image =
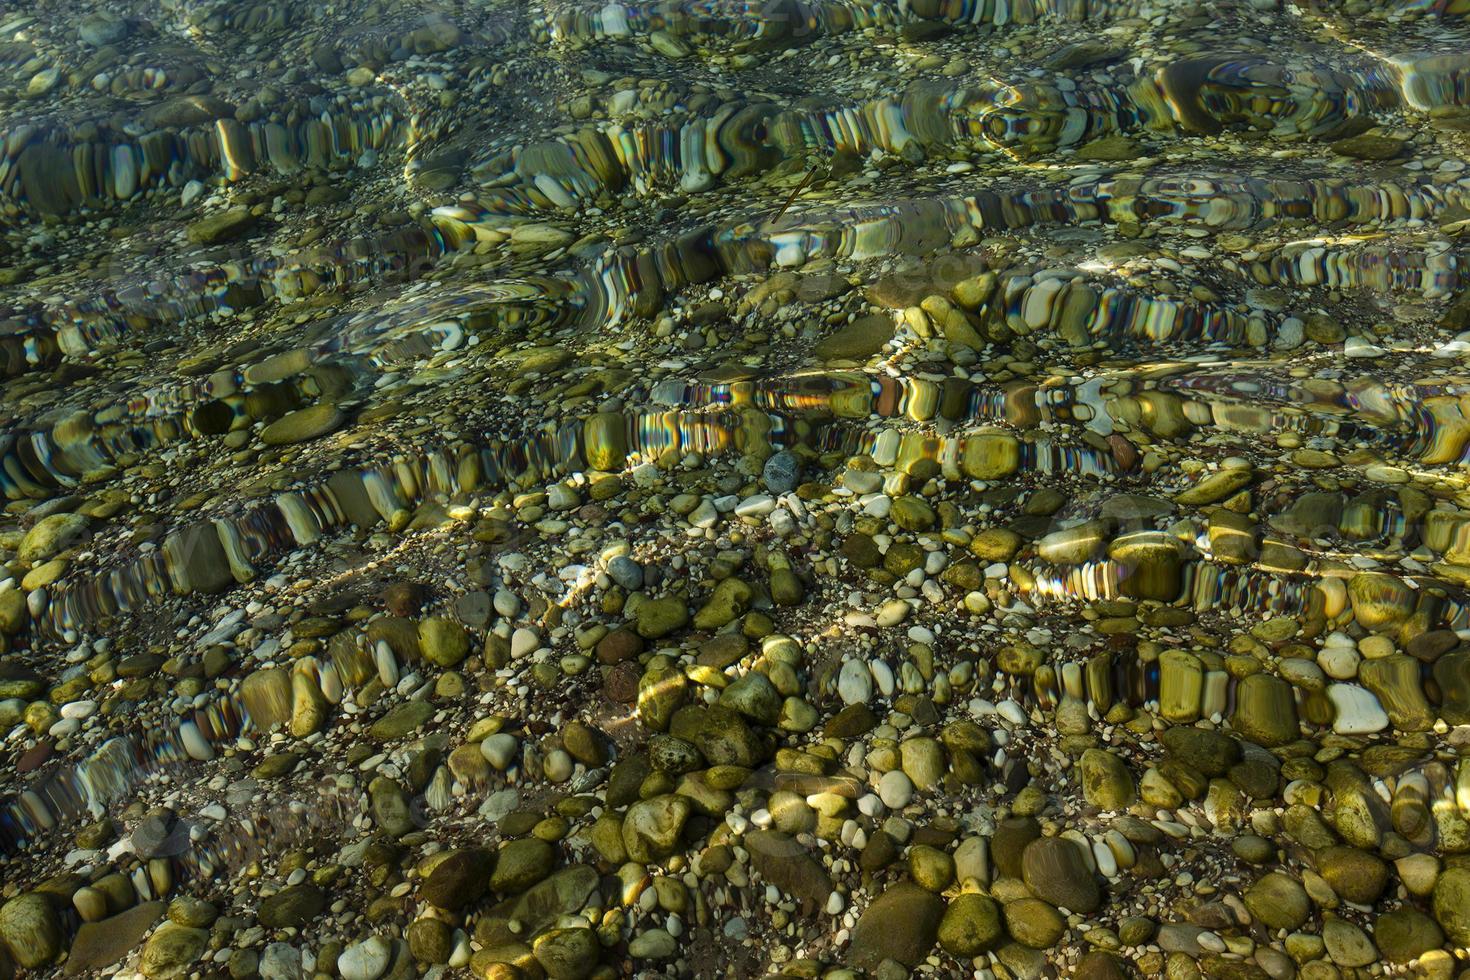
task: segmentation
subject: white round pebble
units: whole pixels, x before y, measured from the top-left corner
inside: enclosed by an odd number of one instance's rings
[[[516,629],[512,634],[510,642],[510,654],[513,659],[521,659],[536,651],[541,646],[541,638],[535,630],[528,627],[522,627]]]
[[[898,810],[908,805],[913,796],[914,788],[912,781],[902,770],[891,770],[880,778],[878,792],[879,797],[885,806],[892,810]]]
[[[507,733],[497,733],[486,738],[480,745],[482,756],[496,769],[503,771],[511,765],[517,754],[519,746],[515,737]]]
[[[850,659],[845,661],[839,673],[837,687],[839,696],[846,705],[867,703],[873,696],[874,684],[871,672],[866,664],[859,660]]]

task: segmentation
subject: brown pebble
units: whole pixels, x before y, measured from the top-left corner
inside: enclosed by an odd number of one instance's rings
[[[616,665],[608,672],[604,680],[604,692],[608,698],[617,703],[628,704],[636,701],[640,671],[636,664],[629,662],[624,662]]]
[[[15,762],[17,773],[23,774],[37,770],[51,758],[55,747],[53,741],[46,739],[21,754]]]
[[[401,617],[411,617],[418,613],[423,603],[425,596],[423,587],[416,583],[408,582],[396,582],[388,585],[383,591],[383,600],[385,607],[390,614]]]
[[[1108,436],[1106,440],[1112,451],[1113,456],[1121,471],[1129,472],[1136,466],[1139,457],[1136,447],[1126,438],[1119,434],[1115,433]]]
[[[617,664],[633,659],[643,650],[644,644],[643,639],[631,629],[623,628],[609,633],[600,640],[596,647],[596,655],[599,662],[605,664]]]

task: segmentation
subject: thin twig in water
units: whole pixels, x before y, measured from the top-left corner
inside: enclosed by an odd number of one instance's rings
[[[789,196],[778,213],[772,220],[772,224],[779,222],[798,196],[802,193],[814,178],[820,165],[813,165],[804,176],[802,180]]]

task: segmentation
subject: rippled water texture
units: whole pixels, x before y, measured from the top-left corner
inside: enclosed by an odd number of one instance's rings
[[[981,976],[1365,977],[1370,963],[1450,978],[1470,941],[1470,737],[1470,1],[901,0],[583,2],[579,0],[37,0],[0,9],[0,847],[0,968],[287,977],[334,969],[369,980],[445,969],[497,980],[637,976]],[[225,916],[212,925],[175,902],[179,894],[208,899]]]

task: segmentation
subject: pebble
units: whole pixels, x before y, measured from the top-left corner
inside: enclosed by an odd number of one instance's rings
[[[387,970],[392,952],[390,944],[380,936],[372,936],[362,941],[348,946],[339,956],[336,964],[338,973],[342,980],[378,980]]]

